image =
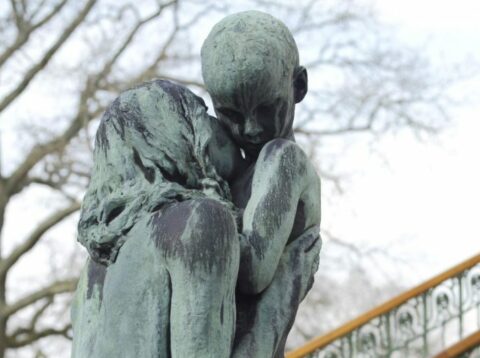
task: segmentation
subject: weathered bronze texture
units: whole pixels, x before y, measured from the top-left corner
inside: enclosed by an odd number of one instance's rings
[[[80,280],[72,310],[74,335],[73,356],[78,358],[133,357],[283,357],[285,341],[300,303],[310,288],[317,268],[321,243],[319,236],[320,212],[320,184],[318,176],[308,158],[295,142],[292,129],[295,106],[307,93],[307,72],[299,63],[295,42],[286,26],[268,14],[251,11],[228,16],[214,27],[202,47],[202,68],[206,87],[211,96],[218,119],[208,115],[203,100],[184,87],[168,81],[156,80],[142,84],[121,94],[110,106],[103,117],[97,132],[92,179],[84,200],[78,230],[78,238],[91,254]]]

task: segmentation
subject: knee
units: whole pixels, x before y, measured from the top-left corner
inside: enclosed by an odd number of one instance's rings
[[[276,171],[283,175],[288,174],[303,175],[305,172],[308,159],[306,155],[300,147],[295,142],[280,138],[269,141],[261,150],[257,163],[261,163],[262,166]]]
[[[260,153],[259,160],[271,161],[277,158],[289,159],[293,160],[294,159],[299,157],[297,156],[305,155],[299,146],[295,142],[281,138],[277,138],[270,141],[263,147]]]

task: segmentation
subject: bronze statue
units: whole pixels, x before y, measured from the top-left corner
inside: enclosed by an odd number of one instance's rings
[[[167,81],[154,80],[122,93],[107,110],[97,131],[92,179],[83,204],[79,228],[79,241],[88,249],[90,256],[80,281],[72,311],[74,333],[73,356],[78,358],[89,357],[283,357],[284,345],[298,306],[312,285],[319,258],[320,188],[319,179],[307,157],[295,143],[292,128],[295,104],[301,101],[307,92],[307,73],[299,64],[295,41],[284,24],[269,15],[254,11],[230,15],[215,26],[202,47],[202,70],[207,89],[212,98],[218,119],[208,116],[204,102],[184,87]]]

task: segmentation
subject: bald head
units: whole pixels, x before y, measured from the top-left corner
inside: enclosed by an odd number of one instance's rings
[[[279,20],[268,14],[257,11],[247,11],[228,16],[215,25],[202,46],[202,72],[208,91],[212,94],[230,93],[240,86],[255,84],[262,86],[266,82],[271,82],[272,75],[284,81],[290,81],[294,70],[299,64],[298,48],[288,28]]]
[[[305,69],[299,65],[298,49],[292,35],[286,26],[280,21],[268,14],[256,11],[247,11],[228,16],[215,25],[202,46],[202,71],[207,90],[211,96],[218,119],[224,123],[237,143],[245,152],[253,157],[258,154],[264,144],[275,138],[293,139],[292,128],[295,104],[301,101],[307,92],[307,74]]]

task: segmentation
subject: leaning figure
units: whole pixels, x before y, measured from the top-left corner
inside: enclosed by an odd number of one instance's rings
[[[218,119],[208,116],[204,102],[183,86],[157,79],[122,93],[108,108],[97,131],[92,178],[84,200],[79,227],[79,240],[91,254],[79,283],[72,311],[74,335],[73,357],[282,357],[285,341],[299,304],[311,286],[317,266],[321,242],[318,235],[320,218],[320,189],[318,177],[307,157],[293,141],[292,126],[294,104],[302,99],[306,91],[306,72],[296,64],[290,73],[266,73],[264,77],[246,77],[228,91],[207,87],[212,95]],[[239,21],[248,29],[252,24],[276,21],[273,31],[284,25],[268,15],[256,12],[247,12],[229,16],[223,21]],[[228,95],[245,98],[245,90],[253,96],[238,108],[228,102]],[[251,88],[260,88],[264,91],[255,103]],[[280,81],[287,91],[278,93]],[[271,103],[268,95],[276,97]],[[256,36],[251,31],[245,36]],[[257,116],[246,117],[251,112]],[[233,118],[232,114],[245,116]]]

